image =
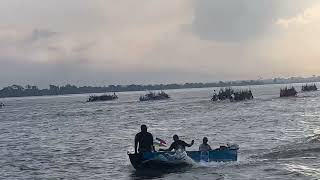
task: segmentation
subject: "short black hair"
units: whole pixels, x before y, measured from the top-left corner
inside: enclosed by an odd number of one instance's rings
[[[142,126],[141,124],[141,129],[146,128],[148,127],[144,124]]]

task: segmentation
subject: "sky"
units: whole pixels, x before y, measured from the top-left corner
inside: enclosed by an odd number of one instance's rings
[[[141,84],[199,82],[212,82],[220,80],[236,80],[280,77],[320,75],[320,22],[320,0],[181,0],[69,0],[65,1],[49,0],[0,0],[0,86],[6,86],[14,84],[46,86],[50,84],[64,85],[68,83],[79,85]]]

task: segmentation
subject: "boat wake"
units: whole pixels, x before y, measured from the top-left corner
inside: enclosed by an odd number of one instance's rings
[[[318,134],[305,138],[305,140],[303,140],[307,143],[313,143],[311,144],[315,143],[319,143],[320,145],[320,134]]]
[[[276,160],[280,159],[299,158],[310,158],[317,157],[319,156],[320,148],[320,134],[317,134],[312,136],[304,138],[294,143],[281,146],[278,147],[273,149],[269,152],[264,153],[260,155],[256,156],[256,158],[261,159]]]
[[[237,166],[241,164],[240,162],[208,162],[202,161],[198,163],[195,166],[195,167],[200,168],[220,168],[232,166]]]

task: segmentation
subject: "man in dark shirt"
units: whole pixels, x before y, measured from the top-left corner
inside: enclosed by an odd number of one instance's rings
[[[179,139],[178,135],[174,135],[173,138],[174,141],[169,148],[170,149],[159,149],[159,151],[172,151],[174,149],[176,151],[180,149],[184,151],[185,151],[185,147],[190,147],[194,144],[194,140],[192,140],[191,144],[186,143],[185,141],[179,140]]]
[[[151,133],[147,132],[147,126],[145,125],[141,125],[141,132],[137,133],[135,137],[135,152],[137,155],[137,148],[139,153],[151,152],[154,151],[153,141],[153,137]],[[138,145],[139,143],[139,147],[138,149]]]

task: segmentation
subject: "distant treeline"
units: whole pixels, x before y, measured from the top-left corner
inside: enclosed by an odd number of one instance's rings
[[[174,84],[168,84],[146,85],[112,85],[100,87],[85,86],[79,87],[70,84],[63,86],[50,85],[48,89],[40,89],[36,86],[28,85],[24,87],[20,85],[14,85],[6,87],[0,90],[0,98],[9,97],[15,97],[34,96],[57,95],[73,94],[96,93],[115,92],[136,91],[155,90],[178,89],[195,88],[218,87],[238,86],[255,85],[261,85],[265,83],[258,81],[252,80],[250,81],[241,81],[225,82],[221,81],[216,83],[196,83]]]
[[[213,83],[196,83],[174,84],[167,84],[145,85],[112,85],[100,87],[86,86],[78,87],[70,84],[63,86],[50,85],[48,89],[40,89],[36,86],[28,85],[24,87],[20,85],[14,85],[6,87],[0,90],[0,98],[7,97],[14,97],[35,96],[54,95],[75,94],[94,93],[117,92],[133,91],[160,90],[175,89],[198,88],[219,87],[242,86],[254,85],[275,84],[300,83],[309,82],[320,82],[320,76],[314,76],[308,78],[296,77],[292,77],[287,79],[283,78],[279,78],[260,80],[235,81],[231,81],[225,82],[221,81]]]

